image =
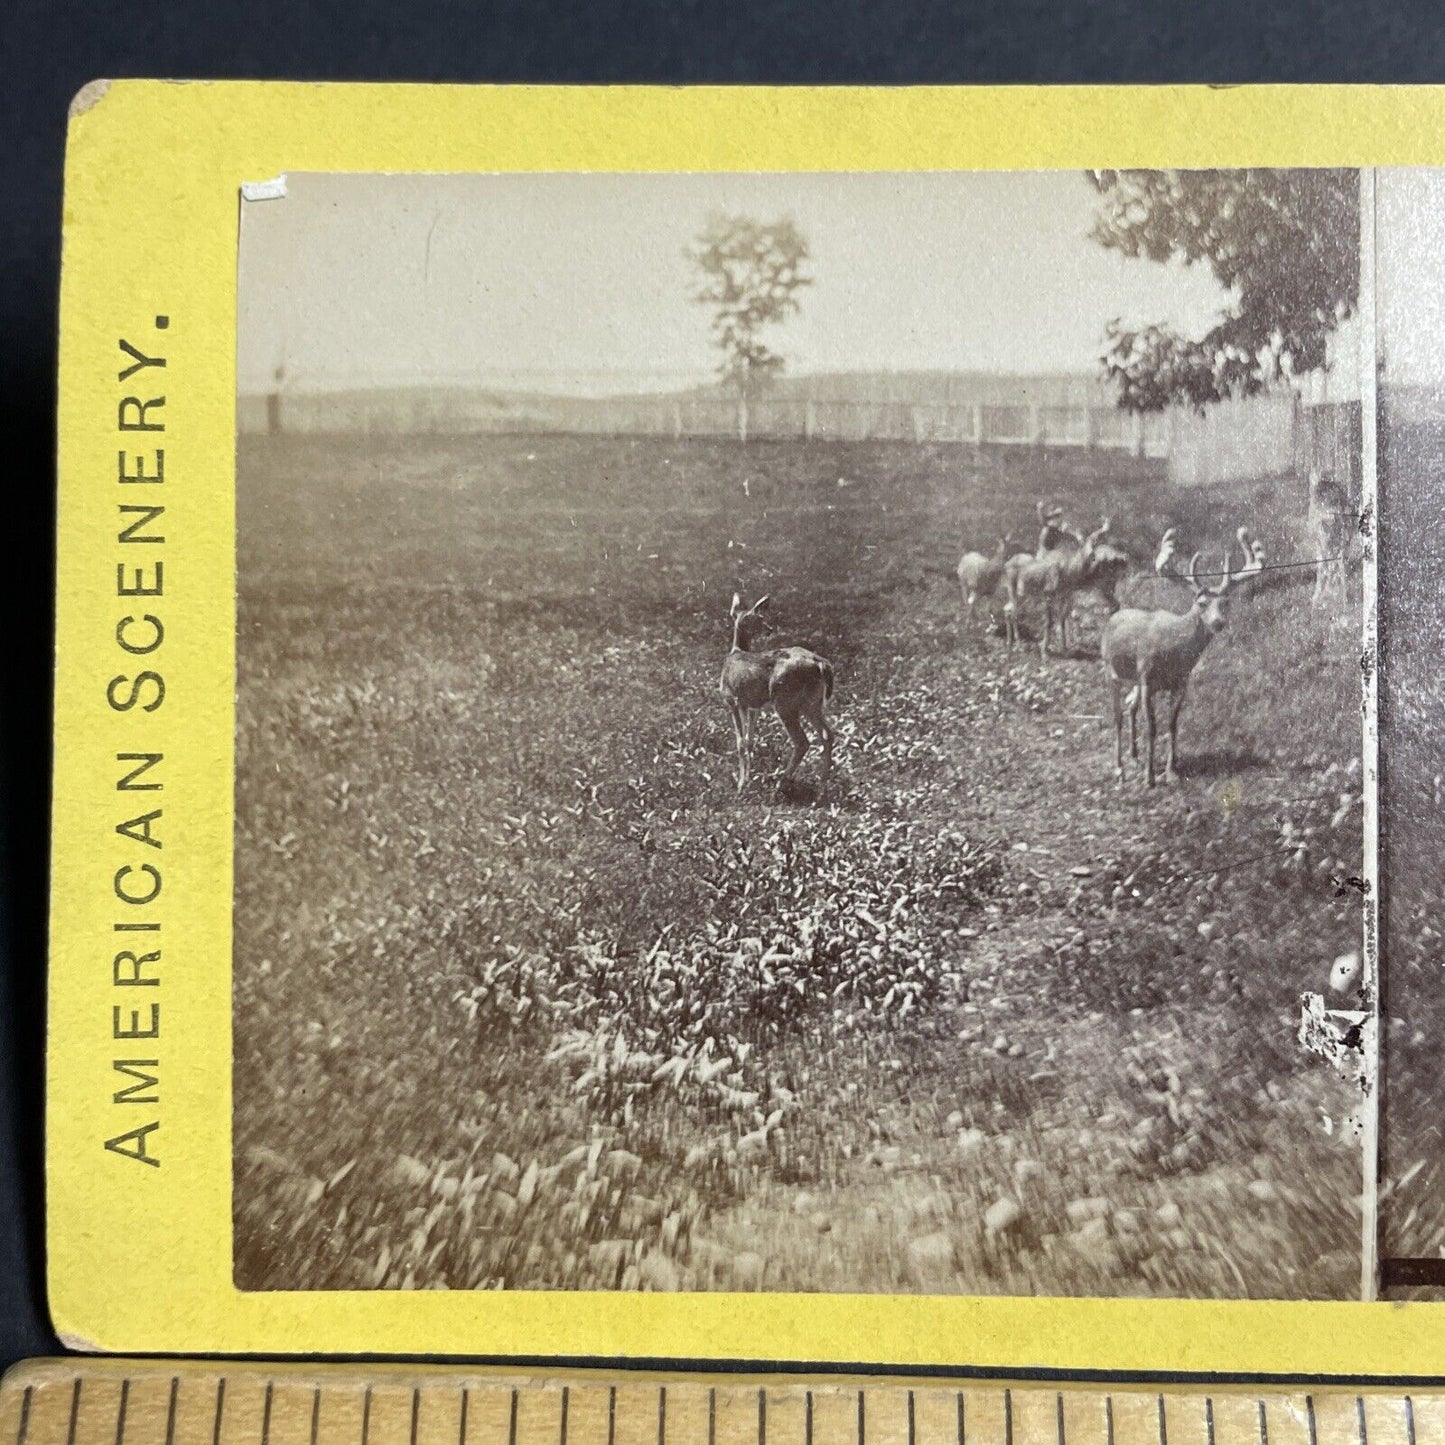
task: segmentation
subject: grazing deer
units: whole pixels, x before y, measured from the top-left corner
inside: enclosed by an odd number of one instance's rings
[[[1057,547],[1032,557],[1022,553],[1010,558],[1004,572],[1006,637],[1009,648],[1018,640],[1017,615],[1019,602],[1028,597],[1041,597],[1044,602],[1044,626],[1040,641],[1040,658],[1047,658],[1050,638],[1057,626],[1062,641],[1065,634],[1065,615],[1073,593],[1092,583],[1092,574],[1098,547],[1109,531],[1110,522],[1106,517],[1100,528],[1089,534],[1075,550]]]
[[[1131,758],[1138,759],[1137,719],[1140,706],[1144,709],[1147,733],[1146,786],[1154,787],[1156,726],[1154,703],[1156,693],[1170,693],[1166,782],[1176,780],[1177,727],[1190,676],[1212,637],[1227,625],[1227,595],[1237,584],[1258,573],[1264,565],[1262,549],[1249,544],[1247,530],[1240,529],[1239,537],[1245,560],[1243,570],[1233,575],[1226,555],[1224,575],[1218,586],[1210,587],[1198,579],[1199,552],[1194,554],[1185,577],[1194,592],[1193,606],[1183,615],[1167,610],[1119,609],[1107,620],[1101,640],[1101,653],[1112,696],[1116,743],[1116,780],[1123,784],[1123,721],[1125,710],[1129,716]],[[1171,530],[1165,537],[1156,560],[1156,571],[1165,576],[1179,576],[1171,570],[1176,542]]]
[[[970,626],[973,624],[976,604],[980,598],[989,599],[994,597],[1003,578],[1008,552],[1008,537],[1001,536],[993,553],[988,555],[973,551],[965,552],[956,569]]]
[[[805,719],[823,739],[822,792],[826,794],[830,774],[834,733],[825,708],[833,693],[834,673],[830,661],[806,649],[793,647],[755,653],[750,649],[757,637],[770,635],[776,630],[765,614],[770,600],[764,595],[751,608],[743,609],[740,595],[734,594],[730,613],[733,624],[732,647],[723,665],[719,688],[732,716],[738,760],[737,790],[740,795],[751,775],[752,726],[755,713],[772,706],[793,743],[793,753],[779,780],[778,788],[791,779],[811,744],[801,721]]]
[[[1311,543],[1318,558],[1312,604],[1316,609],[1331,600],[1343,602],[1346,590],[1345,556],[1350,546],[1356,523],[1344,490],[1337,482],[1313,470],[1309,473],[1308,530]]]

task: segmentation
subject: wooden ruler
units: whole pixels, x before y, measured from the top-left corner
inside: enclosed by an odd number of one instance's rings
[[[969,1381],[706,1377],[590,1373],[529,1375],[472,1368],[79,1358],[31,1362],[14,1368],[0,1386],[0,1445],[871,1445],[1320,1445],[1445,1445],[1445,1386],[1408,1394],[1397,1390],[1212,1388],[980,1383]]]

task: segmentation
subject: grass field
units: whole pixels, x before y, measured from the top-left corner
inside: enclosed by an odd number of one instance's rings
[[[1358,1288],[1359,1161],[1349,1089],[1294,1042],[1299,1000],[1359,938],[1357,895],[1336,883],[1360,867],[1358,628],[1309,609],[1309,571],[1269,573],[1204,657],[1183,719],[1178,787],[1116,789],[1092,603],[1076,656],[1048,661],[965,627],[952,570],[961,551],[1008,528],[1027,546],[1036,496],[1056,495],[1080,524],[1105,511],[1142,559],[1170,522],[1215,551],[1246,521],[1278,559],[1305,555],[1294,498],[1281,487],[1171,493],[1156,464],[1122,457],[944,446],[537,437],[278,439],[241,441],[235,1000],[235,1276],[242,1288],[597,1287],[1340,1297]],[[780,639],[819,649],[837,666],[835,788],[816,798],[817,753],[776,803],[767,776],[786,755],[776,720],[761,725],[760,782],[734,797],[731,726],[716,691],[732,591],[772,594]],[[1183,609],[1185,592],[1156,579],[1141,586]]]

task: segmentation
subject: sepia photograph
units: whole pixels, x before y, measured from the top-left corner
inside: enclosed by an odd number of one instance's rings
[[[1302,995],[1357,1006],[1362,967],[1362,413],[1361,176],[1352,169],[983,173],[289,175],[241,202],[237,336],[237,633],[233,981],[233,1280],[241,1291],[484,1289],[1354,1299],[1362,1292],[1362,1089],[1300,1042]],[[1439,910],[1438,638],[1431,487],[1445,471],[1445,384],[1436,271],[1410,268],[1445,245],[1445,184],[1433,173],[1430,234],[1399,226],[1390,264],[1380,183],[1385,576],[1400,566],[1399,633],[1381,675],[1402,762],[1385,923],[1394,990],[1433,989]],[[1422,1105],[1386,1146],[1397,1189],[1388,1227],[1426,1254],[1445,1245],[1438,1115]],[[1422,1071],[1437,1030],[1390,1026]]]
[[[1439,662],[1445,645],[1440,578],[1445,552],[1445,306],[1445,170],[1381,170],[1377,182],[1377,279],[1380,442],[1380,847],[1384,1078],[1380,1208],[1385,1284],[1392,1298],[1414,1288],[1437,1300],[1445,1283],[1445,1137],[1441,1121],[1442,1074],[1439,1041],[1445,1022],[1445,992],[1441,986],[1445,856],[1445,690]]]

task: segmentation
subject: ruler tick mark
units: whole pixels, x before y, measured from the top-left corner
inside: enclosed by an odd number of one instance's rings
[[[319,1386],[314,1389],[310,1422],[310,1445],[318,1445],[319,1425],[319,1414],[321,1399],[321,1392]]]
[[[1312,1395],[1307,1395],[1305,1401],[1309,1445],[1318,1445],[1317,1429],[1314,1402]]]
[[[16,1445],[26,1445],[30,1412],[32,1404],[33,1386],[26,1386],[22,1396],[20,1415],[16,1439]]]
[[[1266,1401],[1262,1398],[1257,1401],[1258,1417],[1258,1426],[1261,1445],[1268,1445],[1269,1440]]]
[[[1212,1397],[1206,1397],[1205,1404],[1205,1412],[1207,1445],[1215,1445],[1215,1430]]]
[[[859,1390],[857,1396],[857,1439],[858,1445],[865,1445],[866,1433],[866,1408],[864,1391]]]
[[[225,1392],[225,1376],[218,1378],[213,1431],[213,1445],[219,1445],[222,1430]]]
[[[559,1445],[567,1445],[568,1420],[570,1397],[570,1387],[564,1385],[561,1394],[559,1434]]]
[[[757,1399],[758,1407],[758,1445],[766,1445],[767,1420],[766,1415],[766,1389],[759,1387]]]
[[[412,1403],[410,1425],[410,1445],[417,1445],[420,1398],[420,1387],[414,1387],[412,1394]]]
[[[1407,1394],[1404,1399],[1407,1440],[1407,1445],[1416,1445],[1416,1440],[1412,1398]]]
[[[372,1399],[372,1388],[369,1384],[365,1390],[363,1404],[363,1412],[361,1430],[361,1439],[362,1445],[368,1445],[370,1419]]]
[[[517,1445],[517,1431],[519,1400],[519,1394],[518,1389],[514,1387],[511,1392],[509,1419],[509,1430],[508,1437],[509,1445]]]
[[[915,1402],[914,1392],[910,1389],[907,1396],[908,1445],[916,1445]]]
[[[1011,1390],[1006,1388],[1004,1392],[1004,1407],[1005,1445],[1013,1445],[1013,1416]]]
[[[963,1391],[956,1391],[957,1436],[957,1445],[966,1445],[965,1395]]]
[[[269,1445],[270,1426],[273,1402],[273,1382],[268,1380],[265,1388],[261,1437],[261,1445]]]
[[[1111,1395],[1105,1395],[1106,1445],[1115,1445],[1114,1422],[1114,1415]],[[1209,1445],[1213,1445],[1212,1431]]]
[[[1167,1438],[1167,1428],[1164,1397],[1161,1393],[1157,1398],[1157,1414],[1159,1445],[1168,1445]]]
[[[120,1399],[118,1408],[115,1441],[115,1445],[123,1445],[130,1381],[128,1377],[122,1379]]]
[[[612,1385],[609,1389],[608,1418],[607,1439],[609,1445],[615,1445],[616,1403],[616,1387]],[[710,1445],[711,1445],[711,1431],[710,1433]]]
[[[1356,1409],[1359,1445],[1368,1445],[1368,1436],[1364,1401],[1362,1396],[1356,1396]]]
[[[805,1440],[804,1445],[813,1445],[813,1395],[811,1389],[805,1393]]]
[[[458,1434],[458,1445],[465,1445],[466,1440],[469,1393],[469,1387],[463,1386],[461,1398]]]
[[[716,1400],[715,1389],[709,1388],[708,1438],[708,1445],[715,1445],[716,1433]],[[611,1445],[611,1436],[609,1430],[609,1445]]]
[[[75,1445],[78,1414],[82,1389],[82,1378],[77,1375],[73,1387],[67,1435],[67,1445]]]
[[[179,1387],[179,1376],[172,1376],[170,1384],[165,1439],[164,1445],[174,1445],[175,1424],[177,1403]]]
[[[1057,1445],[1066,1445],[1065,1431],[1064,1402],[1062,1392],[1056,1392],[1056,1427]]]
[[[665,1386],[659,1387],[658,1408],[657,1445],[665,1445],[666,1435],[666,1411],[667,1391]]]

